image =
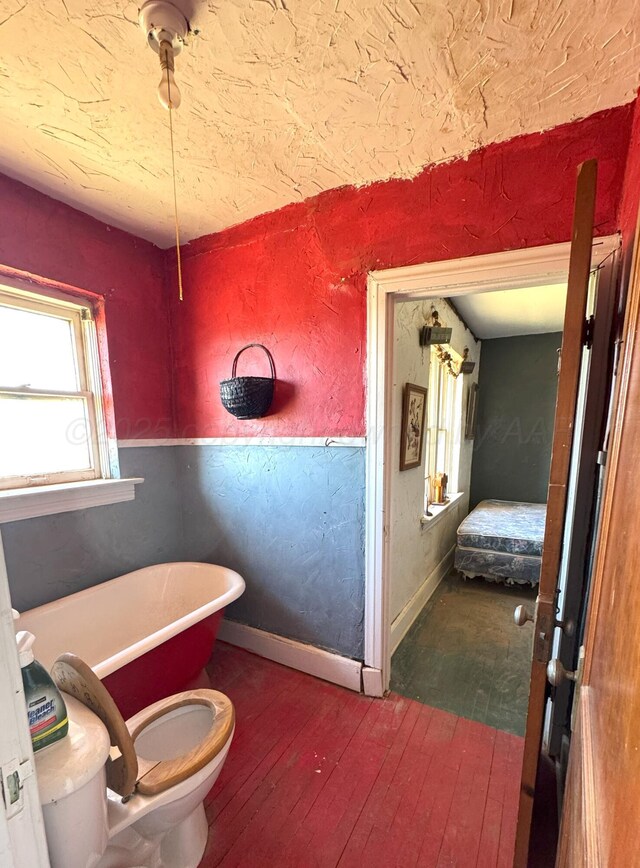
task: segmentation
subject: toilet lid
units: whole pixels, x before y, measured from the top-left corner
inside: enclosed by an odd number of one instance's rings
[[[138,776],[138,761],[131,736],[123,718],[113,699],[100,680],[85,662],[72,653],[65,653],[56,660],[51,669],[51,675],[60,690],[75,697],[101,719],[107,729],[112,747],[116,749],[107,760],[107,787],[127,799],[134,791]]]

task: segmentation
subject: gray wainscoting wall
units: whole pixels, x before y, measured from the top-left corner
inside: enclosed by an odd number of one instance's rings
[[[136,498],[132,501],[8,523],[1,526],[13,607],[26,610],[147,565],[183,559],[183,543],[176,449],[169,447],[120,449],[120,465],[122,476],[145,478],[144,484],[136,486]]]
[[[492,498],[506,500],[541,503],[546,502],[557,388],[557,353],[562,341],[562,333],[539,334],[483,340],[479,380],[478,422],[472,464],[470,508],[474,508],[481,500]]]
[[[226,611],[230,619],[355,658],[363,657],[364,583],[364,518],[365,452],[364,448],[293,446],[275,446],[198,446],[177,448],[182,491],[185,546],[191,559],[221,564],[238,570],[248,585],[244,595]]]
[[[13,605],[22,611],[150,564],[180,560],[205,561],[231,567],[245,577],[247,592],[225,613],[233,620],[358,659],[363,657],[365,449],[355,447],[279,446],[161,446],[120,449],[121,472],[127,476],[143,476],[146,482],[136,487],[135,501],[5,524],[2,531]]]

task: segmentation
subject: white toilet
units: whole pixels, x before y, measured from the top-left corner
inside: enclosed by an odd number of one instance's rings
[[[205,849],[208,831],[203,801],[215,781],[227,756],[234,730],[234,708],[229,698],[214,690],[191,690],[153,704],[125,722],[110,695],[89,667],[73,654],[61,655],[50,672],[64,694],[69,717],[69,736],[35,754],[37,777],[52,868],[196,868]]]

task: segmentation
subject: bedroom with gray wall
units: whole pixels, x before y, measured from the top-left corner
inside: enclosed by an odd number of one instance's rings
[[[470,510],[484,499],[493,499],[539,503],[546,503],[557,386],[558,351],[562,341],[562,332],[554,332],[483,340],[479,381],[477,426],[471,477]]]

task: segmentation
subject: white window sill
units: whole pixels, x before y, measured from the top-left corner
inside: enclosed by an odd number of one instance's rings
[[[424,515],[420,518],[420,522],[423,528],[432,528],[450,511],[452,507],[458,503],[463,496],[465,492],[457,492],[449,497],[446,503],[442,504],[430,504],[429,511],[433,514],[429,516]]]
[[[143,478],[130,478],[128,479],[103,479],[6,490],[0,491],[0,523],[25,519],[133,500],[135,496],[135,485],[143,482]]]

